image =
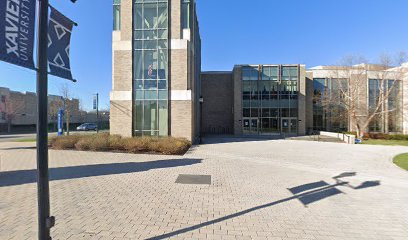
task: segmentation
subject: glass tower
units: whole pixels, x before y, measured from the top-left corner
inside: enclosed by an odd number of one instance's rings
[[[133,27],[134,31],[133,56],[133,81],[133,99],[134,103],[133,118],[133,128],[135,136],[168,136],[168,34],[168,0],[134,0],[134,10]]]

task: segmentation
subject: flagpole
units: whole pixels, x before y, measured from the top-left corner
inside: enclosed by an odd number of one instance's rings
[[[50,230],[55,221],[53,217],[50,217],[49,177],[48,166],[48,96],[48,58],[47,54],[48,42],[48,12],[49,0],[38,0],[39,5],[38,12],[38,36],[37,61],[38,65],[37,76],[37,152],[37,163],[38,177],[37,181],[38,191],[38,240],[50,240]]]

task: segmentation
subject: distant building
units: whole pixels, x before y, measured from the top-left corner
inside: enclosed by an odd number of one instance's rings
[[[35,127],[37,119],[37,100],[36,93],[30,92],[21,92],[13,91],[8,88],[0,87],[0,132],[6,132],[10,130],[9,127],[13,129],[32,131]],[[62,96],[52,95],[48,95],[48,122],[50,126],[50,130],[56,130],[56,125],[58,118],[58,110],[62,108],[69,109],[70,115],[70,121],[73,125],[72,129],[76,125],[87,122],[96,122],[96,112],[91,112],[81,111],[79,108],[79,99],[69,99],[64,102]],[[105,124],[103,125],[108,125],[109,119],[109,113],[101,111],[99,115],[99,120]]]

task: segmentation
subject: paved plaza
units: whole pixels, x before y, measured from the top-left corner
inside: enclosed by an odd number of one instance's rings
[[[221,139],[209,138],[204,145],[196,146],[183,156],[139,155],[66,151],[50,151],[51,199],[51,210],[56,219],[56,225],[52,230],[53,239],[265,239],[285,240],[294,239],[350,240],[354,239],[403,240],[408,239],[408,173],[393,165],[392,156],[408,151],[407,147],[376,146],[284,140]],[[36,165],[33,143],[20,143],[0,142],[0,239],[37,239]]]

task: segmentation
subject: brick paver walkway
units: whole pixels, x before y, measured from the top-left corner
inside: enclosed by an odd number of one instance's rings
[[[57,219],[56,225],[52,230],[53,239],[269,239],[330,239],[405,240],[408,236],[408,173],[391,164],[392,155],[408,151],[407,147],[389,147],[279,140],[273,141],[238,141],[229,143],[217,143],[193,147],[185,156],[138,155],[65,151],[50,151],[52,213]],[[28,143],[0,143],[0,239],[36,239],[36,217],[37,211],[35,173],[35,150],[28,148]],[[212,175],[212,185],[184,185],[175,183],[179,174]]]

